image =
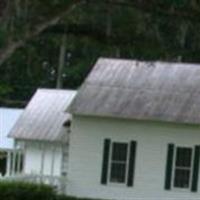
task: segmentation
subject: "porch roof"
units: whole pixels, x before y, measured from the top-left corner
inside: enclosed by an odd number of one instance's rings
[[[55,141],[62,142],[65,134],[66,134],[66,128],[63,126],[66,121],[71,119],[71,115],[64,112],[70,104],[76,94],[76,91],[68,90],[44,89],[38,89],[34,95],[19,119],[14,126],[9,134],[9,136],[17,139],[26,140],[49,141]]]

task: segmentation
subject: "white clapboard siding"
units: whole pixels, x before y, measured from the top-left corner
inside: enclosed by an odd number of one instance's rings
[[[200,130],[199,126],[185,125],[166,123],[157,123],[141,121],[127,120],[120,120],[108,118],[82,117],[75,116],[73,119],[72,133],[70,137],[69,164],[67,191],[69,195],[81,197],[87,197],[103,199],[136,200],[196,200],[200,199],[200,184],[199,184],[197,193],[186,190],[181,190],[173,189],[167,192],[164,188],[167,147],[168,143],[174,143],[175,145],[188,146],[200,145]],[[106,185],[101,185],[102,158],[103,154],[103,143],[105,138],[120,142],[128,142],[132,140],[137,141],[136,160],[134,186],[129,188],[125,185],[110,184]]]

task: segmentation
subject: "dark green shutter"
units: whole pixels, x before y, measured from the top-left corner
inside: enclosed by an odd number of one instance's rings
[[[133,186],[134,179],[135,163],[136,151],[136,147],[137,143],[135,141],[131,141],[130,146],[130,153],[129,160],[128,175],[127,186],[131,187],[132,186]]]
[[[105,138],[104,143],[103,157],[102,168],[101,183],[103,184],[107,184],[108,169],[109,161],[110,144],[111,143],[110,139],[106,139]]]
[[[167,158],[166,165],[165,181],[165,188],[166,190],[170,190],[171,188],[172,171],[173,164],[174,150],[174,144],[168,144]]]
[[[193,167],[192,181],[192,185],[191,190],[193,192],[197,192],[198,186],[199,169],[199,164],[200,150],[200,146],[195,146],[194,162]]]

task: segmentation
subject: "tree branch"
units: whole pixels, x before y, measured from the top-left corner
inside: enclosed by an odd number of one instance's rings
[[[17,49],[22,47],[31,39],[37,36],[41,33],[46,29],[51,26],[56,25],[66,14],[66,13],[71,11],[76,8],[79,4],[84,3],[84,1],[82,0],[76,0],[65,8],[62,12],[48,19],[40,24],[36,25],[31,31],[27,31],[24,35],[24,38],[21,40],[17,41],[13,41],[7,44],[7,46],[0,50],[0,67]]]

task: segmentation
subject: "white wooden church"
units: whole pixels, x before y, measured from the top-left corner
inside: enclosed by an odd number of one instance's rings
[[[77,92],[64,90],[38,90],[10,133],[23,148],[25,153],[24,174],[37,174],[41,177],[52,176],[64,177],[66,186],[64,191],[71,196],[103,199],[132,200],[136,199],[149,200],[155,199],[162,200],[200,200],[200,179],[199,175],[200,147],[200,65],[157,62],[141,62],[132,60],[110,59],[99,59],[91,72]]]

